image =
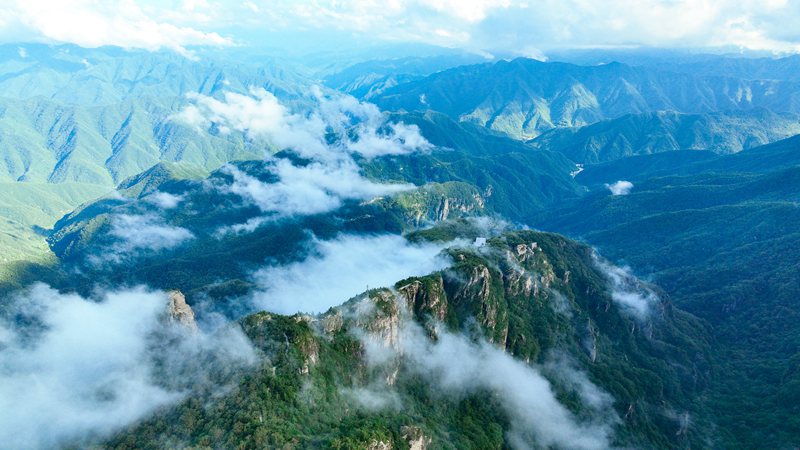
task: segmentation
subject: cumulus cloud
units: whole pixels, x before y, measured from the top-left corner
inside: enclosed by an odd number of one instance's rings
[[[633,183],[624,180],[620,180],[614,183],[605,185],[607,189],[611,192],[613,196],[621,196],[628,195],[634,187]]]
[[[249,95],[226,92],[222,100],[198,94],[189,96],[192,102],[175,115],[173,119],[186,123],[201,131],[213,127],[221,133],[241,132],[253,139],[264,138],[280,149],[289,149],[307,161],[296,163],[284,158],[269,158],[267,169],[278,181],[268,183],[244,173],[231,165],[226,170],[233,178],[233,183],[221,187],[225,191],[239,195],[265,212],[278,217],[321,213],[336,209],[346,200],[365,200],[414,188],[409,184],[379,183],[367,179],[362,175],[353,155],[369,158],[410,153],[431,148],[431,144],[421,136],[416,126],[388,122],[385,115],[374,105],[361,102],[350,96],[327,97],[318,89],[314,89],[315,107],[306,114],[291,111],[272,94],[262,89],[252,89]],[[233,230],[248,230],[260,223],[257,221],[228,229]]]
[[[165,320],[167,294],[139,288],[101,293],[94,300],[58,292],[40,283],[13,300],[14,313],[25,321],[0,322],[0,446],[9,448],[42,449],[70,445],[82,446],[85,439],[103,436],[144,417],[160,407],[181,400],[184,389],[167,386],[164,381],[181,377],[190,387],[194,375],[203,370],[179,370],[201,359],[200,355],[214,353],[230,364],[250,364],[254,358],[253,350],[242,334],[236,330],[212,335],[193,332]],[[170,364],[156,364],[157,358]],[[37,323],[32,328],[24,323]]]
[[[340,95],[333,97],[325,96],[317,87],[312,90],[316,104],[316,108],[307,115],[291,111],[271,93],[261,88],[252,88],[248,95],[226,91],[222,100],[200,94],[192,94],[188,96],[192,102],[172,117],[177,120],[200,129],[206,129],[213,125],[222,133],[242,132],[252,138],[264,137],[280,148],[290,148],[304,158],[326,161],[356,152],[368,158],[386,155],[405,154],[432,147],[420,134],[416,126],[399,123],[387,123],[385,116],[375,105],[359,101],[352,96]],[[332,145],[329,132],[335,133],[336,139]]]
[[[163,21],[164,17],[169,16],[171,11],[155,3],[130,0],[117,0],[102,2],[83,0],[65,2],[45,0],[11,0],[0,23],[0,34],[10,40],[21,37],[64,43],[72,43],[86,47],[97,47],[107,45],[150,50],[171,49],[187,56],[193,56],[187,47],[200,45],[223,46],[233,44],[232,40],[215,32],[200,30],[191,26],[179,25],[177,21]]]
[[[612,300],[625,312],[640,320],[646,319],[650,314],[652,309],[659,301],[658,296],[644,284],[636,278],[628,267],[618,267],[600,259],[597,255],[593,255],[595,264],[605,275],[610,283]]]
[[[231,166],[224,168],[234,179],[230,185],[223,186],[223,190],[239,195],[248,202],[258,206],[262,212],[275,214],[279,216],[302,215],[321,213],[337,209],[346,200],[363,200],[404,191],[414,187],[410,185],[401,183],[384,184],[371,181],[362,176],[357,165],[351,159],[328,165],[316,162],[299,167],[286,160],[276,160],[269,170],[278,177],[279,181],[272,183],[265,183]]]
[[[344,2],[327,0],[312,2],[291,2],[271,11],[270,17],[280,17],[279,24],[289,28],[303,18],[307,24],[321,28],[343,29],[393,40],[419,41],[464,48],[515,52],[526,55],[541,55],[541,49],[630,46],[635,45],[670,47],[732,47],[779,52],[800,52],[800,38],[795,34],[786,32],[800,19],[800,5],[797,0],[754,1],[716,0],[682,1],[660,0],[587,2],[579,0],[548,0],[533,2],[526,0],[474,0],[458,2],[447,0],[396,0],[388,4],[357,0]]]
[[[431,340],[421,326],[407,318],[402,322],[396,346],[378,345],[364,333],[360,336],[365,345],[368,361],[373,364],[383,364],[399,356],[408,369],[428,379],[432,384],[433,388],[453,397],[488,390],[495,394],[511,421],[512,428],[508,437],[513,447],[521,449],[532,448],[534,442],[541,446],[574,449],[604,449],[609,447],[612,420],[606,417],[587,422],[580,420],[558,401],[549,381],[535,368],[515,359],[507,353],[483,340],[473,341],[462,334],[452,333],[440,327],[436,333],[436,340]],[[602,392],[586,379],[581,381],[598,392]]]
[[[253,298],[256,308],[284,314],[323,312],[362,292],[366,289],[388,286],[405,277],[424,275],[448,266],[448,261],[440,255],[442,246],[431,244],[411,244],[402,237],[393,235],[371,236],[360,236],[344,235],[332,241],[315,241],[311,255],[302,262],[281,266],[268,267],[256,272],[253,278],[260,288]]]
[[[66,3],[43,0],[27,1],[15,0],[0,19],[0,36],[11,43],[33,38],[75,43],[84,46],[115,45],[148,49],[171,48],[183,52],[191,45],[229,45],[234,41],[255,43],[282,38],[286,47],[296,47],[299,29],[319,47],[333,48],[342,41],[328,38],[332,35],[370,41],[421,42],[478,51],[514,52],[521,55],[541,57],[544,50],[570,48],[650,46],[663,47],[721,47],[796,53],[800,51],[800,37],[791,31],[800,18],[800,0],[612,0],[601,2],[577,0],[393,0],[385,3],[368,0],[257,0],[238,2],[228,0],[172,2],[155,2],[151,0],[117,0],[101,3],[83,0]],[[216,33],[214,29],[226,31],[226,37]]]

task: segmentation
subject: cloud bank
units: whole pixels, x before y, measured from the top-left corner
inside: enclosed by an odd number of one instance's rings
[[[355,46],[357,40],[370,42],[418,42],[477,51],[492,51],[540,57],[550,49],[642,46],[699,48],[706,47],[725,47],[785,53],[800,53],[800,36],[793,31],[800,20],[800,0],[610,0],[599,2],[576,0],[394,0],[386,2],[366,0],[255,0],[244,2],[213,0],[162,2],[151,0],[73,1],[69,3],[43,0],[14,0],[0,16],[0,37],[6,41],[42,40],[73,43],[84,46],[114,45],[152,50],[166,48],[189,54],[187,47],[194,45],[214,45],[280,43],[289,50],[299,41],[313,41],[303,46],[339,50],[343,42]]]
[[[255,273],[253,278],[260,290],[252,297],[255,308],[283,314],[323,312],[370,288],[390,286],[406,277],[423,275],[445,268],[450,263],[440,255],[442,246],[431,244],[412,245],[402,237],[393,235],[375,236],[357,236],[345,235],[330,241],[315,241],[311,255],[303,261],[285,266],[267,267]]]
[[[13,302],[17,315],[41,324],[43,328],[27,328],[17,322],[0,321],[0,446],[6,448],[45,449],[70,444],[81,446],[85,438],[105,435],[146,416],[158,408],[182,399],[183,391],[165,386],[162,381],[180,377],[191,386],[193,374],[201,374],[202,370],[186,372],[180,368],[210,353],[222,355],[229,364],[249,364],[253,359],[253,352],[244,336],[235,331],[210,336],[202,333],[190,334],[183,328],[168,324],[164,318],[167,302],[166,294],[140,288],[101,293],[96,300],[58,292],[44,285],[36,285]],[[155,357],[170,361],[168,365],[156,365]]]
[[[353,155],[369,159],[389,155],[398,155],[427,150],[433,146],[421,136],[416,126],[389,122],[375,105],[361,102],[350,96],[326,97],[318,88],[313,91],[315,104],[311,112],[305,114],[291,111],[272,94],[262,89],[252,89],[249,95],[226,92],[222,100],[198,94],[190,95],[191,102],[172,118],[190,125],[202,132],[213,128],[221,133],[241,132],[252,139],[264,138],[279,149],[289,149],[305,161],[298,162],[283,158],[268,158],[267,170],[277,178],[276,182],[266,183],[230,165],[225,169],[234,179],[230,185],[222,186],[222,190],[239,195],[246,201],[255,205],[268,216],[280,217],[321,213],[337,209],[345,200],[365,200],[410,189],[412,185],[401,183],[380,183],[364,178]],[[258,223],[254,223],[236,229],[250,229]]]
[[[212,31],[202,31],[191,26],[181,25],[175,20],[167,21],[163,20],[166,16],[180,14],[181,9],[166,11],[156,3],[127,0],[115,0],[100,2],[88,0],[75,0],[68,2],[45,0],[12,0],[10,4],[4,6],[5,11],[0,16],[0,36],[8,40],[40,40],[62,43],[71,43],[86,47],[98,47],[108,45],[149,50],[171,49],[187,56],[193,56],[188,46],[227,46],[234,42],[230,39]],[[184,2],[183,13],[188,15],[194,7],[190,4],[199,2]]]

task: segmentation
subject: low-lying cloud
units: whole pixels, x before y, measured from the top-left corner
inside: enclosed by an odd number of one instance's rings
[[[420,325],[406,317],[402,322],[396,346],[378,344],[365,333],[358,335],[364,341],[368,360],[372,364],[380,365],[394,361],[398,355],[409,370],[428,379],[432,384],[432,388],[451,396],[467,395],[485,390],[492,391],[512,421],[507,441],[516,449],[532,448],[534,443],[546,447],[593,450],[609,448],[613,419],[602,414],[593,421],[581,421],[558,401],[550,383],[537,369],[516,359],[501,349],[483,340],[474,341],[461,334],[447,331],[441,327],[437,329],[436,340],[431,340]],[[592,399],[592,409],[604,400],[601,390],[575,372],[585,392],[602,396]]]
[[[612,299],[622,311],[631,315],[640,320],[646,319],[650,314],[653,308],[659,301],[658,296],[650,289],[635,277],[629,267],[619,267],[602,260],[598,256],[594,255],[594,261],[596,266],[604,273],[610,284]]]
[[[101,266],[106,263],[118,263],[145,253],[160,251],[177,247],[195,238],[192,232],[184,228],[167,224],[163,218],[152,213],[144,214],[116,214],[111,216],[110,228],[108,234],[116,240],[112,244],[104,247],[95,254],[88,256],[89,262],[97,266]]]
[[[157,206],[162,209],[166,210],[176,208],[184,199],[184,197],[180,195],[177,195],[166,192],[156,192],[152,194],[145,197],[145,200]]]
[[[613,196],[621,196],[628,195],[634,187],[633,183],[624,180],[620,180],[614,183],[605,185],[607,189],[611,192]]]
[[[382,183],[364,178],[353,155],[368,159],[388,155],[400,155],[432,148],[416,126],[389,122],[386,117],[376,106],[345,95],[327,97],[318,89],[313,90],[314,107],[307,113],[294,112],[284,105],[272,94],[262,89],[252,89],[249,95],[227,92],[222,100],[198,94],[190,95],[191,103],[172,118],[188,124],[200,131],[213,129],[221,133],[241,132],[251,139],[265,139],[279,149],[287,149],[305,160],[300,164],[284,158],[268,158],[267,170],[278,180],[274,182],[264,182],[231,166],[226,169],[233,178],[232,185],[221,186],[222,190],[240,195],[245,200],[258,206],[267,216],[276,217],[322,213],[336,209],[346,200],[365,200],[410,189],[412,185],[401,183]]]
[[[253,351],[242,334],[236,330],[211,336],[191,331],[165,321],[167,294],[138,288],[103,293],[93,300],[70,294],[62,294],[40,283],[12,300],[15,313],[25,321],[3,321],[0,326],[0,446],[5,448],[46,449],[71,444],[81,446],[86,438],[100,437],[145,417],[160,407],[180,400],[185,392],[163,384],[166,380],[183,377],[184,386],[191,386],[193,374],[202,371],[179,371],[183,366],[197,360],[200,354],[215,353],[223,356],[229,364],[249,364],[253,359]],[[171,362],[166,365],[154,363],[156,356]],[[30,321],[41,324],[41,328],[22,324]]]
[[[272,183],[265,183],[239,170],[234,166],[227,166],[224,170],[234,178],[230,185],[222,187],[226,191],[239,195],[247,202],[256,205],[263,213],[272,213],[279,217],[322,213],[338,209],[345,200],[365,200],[408,190],[414,186],[401,183],[386,184],[373,182],[360,175],[358,166],[354,162],[346,160],[333,164],[312,163],[304,167],[298,167],[285,160],[277,160],[270,170],[279,177],[279,181]]]
[[[256,272],[253,277],[259,288],[253,299],[256,308],[283,314],[304,313],[321,313],[353,297],[369,288],[390,286],[406,277],[424,275],[445,268],[449,263],[440,253],[443,247],[433,244],[412,244],[402,237],[394,235],[368,236],[343,235],[332,241],[314,241],[312,254],[303,261],[283,266],[267,267]]]

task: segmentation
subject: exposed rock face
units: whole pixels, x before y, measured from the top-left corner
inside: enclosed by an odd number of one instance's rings
[[[167,311],[167,317],[170,323],[176,323],[192,331],[197,331],[197,326],[194,313],[190,306],[186,302],[185,296],[180,291],[177,290],[169,292]]]
[[[375,294],[374,298],[370,298],[376,305],[376,309],[374,315],[364,322],[360,324],[368,333],[370,338],[383,346],[396,350],[400,350],[400,310],[393,293],[387,290],[383,290]]]
[[[440,321],[444,320],[447,314],[447,300],[445,295],[442,277],[437,275],[414,280],[398,288],[399,293],[404,297],[411,310],[420,315],[428,315]]]
[[[367,450],[391,450],[392,446],[390,442],[386,442],[374,440],[367,446]]]
[[[410,426],[405,426],[401,428],[401,434],[403,438],[408,444],[410,450],[427,450],[432,441],[430,437],[425,436],[422,431],[418,427]]]

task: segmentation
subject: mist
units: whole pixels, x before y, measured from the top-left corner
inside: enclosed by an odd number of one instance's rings
[[[213,334],[191,331],[166,321],[167,294],[140,288],[101,292],[91,299],[72,294],[62,294],[43,284],[38,284],[10,299],[14,319],[4,320],[0,325],[0,445],[6,448],[46,449],[65,445],[85,445],[87,440],[102,438],[125,426],[144,418],[160,408],[180,401],[193,383],[200,381],[203,370],[195,370],[194,364],[204,356],[213,354],[232,365],[253,363],[254,353],[247,340],[236,328]],[[156,357],[170,362],[166,365],[156,364]]]
[[[610,398],[578,371],[571,370],[575,383],[567,387],[578,389],[574,384],[579,383],[582,396],[593,410],[603,410],[588,422],[580,420],[557,400],[551,384],[538,369],[514,358],[503,350],[482,339],[472,340],[463,334],[447,331],[440,323],[436,328],[436,339],[432,340],[419,324],[412,320],[408,312],[403,312],[397,341],[393,343],[374,338],[368,331],[361,330],[355,334],[363,342],[368,362],[375,367],[400,360],[406,369],[429,380],[433,389],[455,398],[488,390],[496,396],[511,421],[507,439],[514,448],[522,449],[533,448],[535,443],[547,447],[594,450],[608,448],[616,414],[607,414],[606,402]]]
[[[305,160],[302,164],[281,158],[269,157],[267,169],[276,178],[276,182],[266,183],[230,165],[224,170],[233,178],[232,184],[219,186],[223,192],[239,195],[245,202],[257,206],[268,218],[323,213],[339,208],[345,200],[366,200],[411,189],[413,185],[402,183],[385,183],[365,178],[353,155],[367,159],[390,155],[399,155],[428,150],[433,147],[420,133],[417,126],[389,122],[384,114],[374,105],[360,101],[348,95],[327,96],[318,88],[312,89],[312,107],[306,111],[293,111],[264,89],[252,88],[248,95],[226,91],[221,100],[195,93],[189,96],[190,103],[171,119],[193,126],[201,134],[213,129],[222,134],[238,132],[252,140],[265,139],[278,150],[289,150]],[[232,231],[246,231],[258,226],[259,220],[238,227],[233,226]]]
[[[651,313],[653,308],[659,301],[658,295],[636,278],[628,267],[621,267],[615,266],[603,260],[594,253],[593,258],[595,265],[605,276],[609,282],[610,292],[612,300],[621,310],[637,319],[642,320],[646,319]]]
[[[367,289],[389,286],[406,277],[424,275],[449,266],[448,259],[440,255],[443,247],[434,243],[412,244],[402,237],[395,235],[361,236],[342,235],[336,239],[327,241],[317,240],[313,241],[310,255],[303,261],[287,265],[266,267],[256,272],[252,277],[259,287],[252,300],[256,308],[283,314],[306,313],[321,313],[361,293]]]

